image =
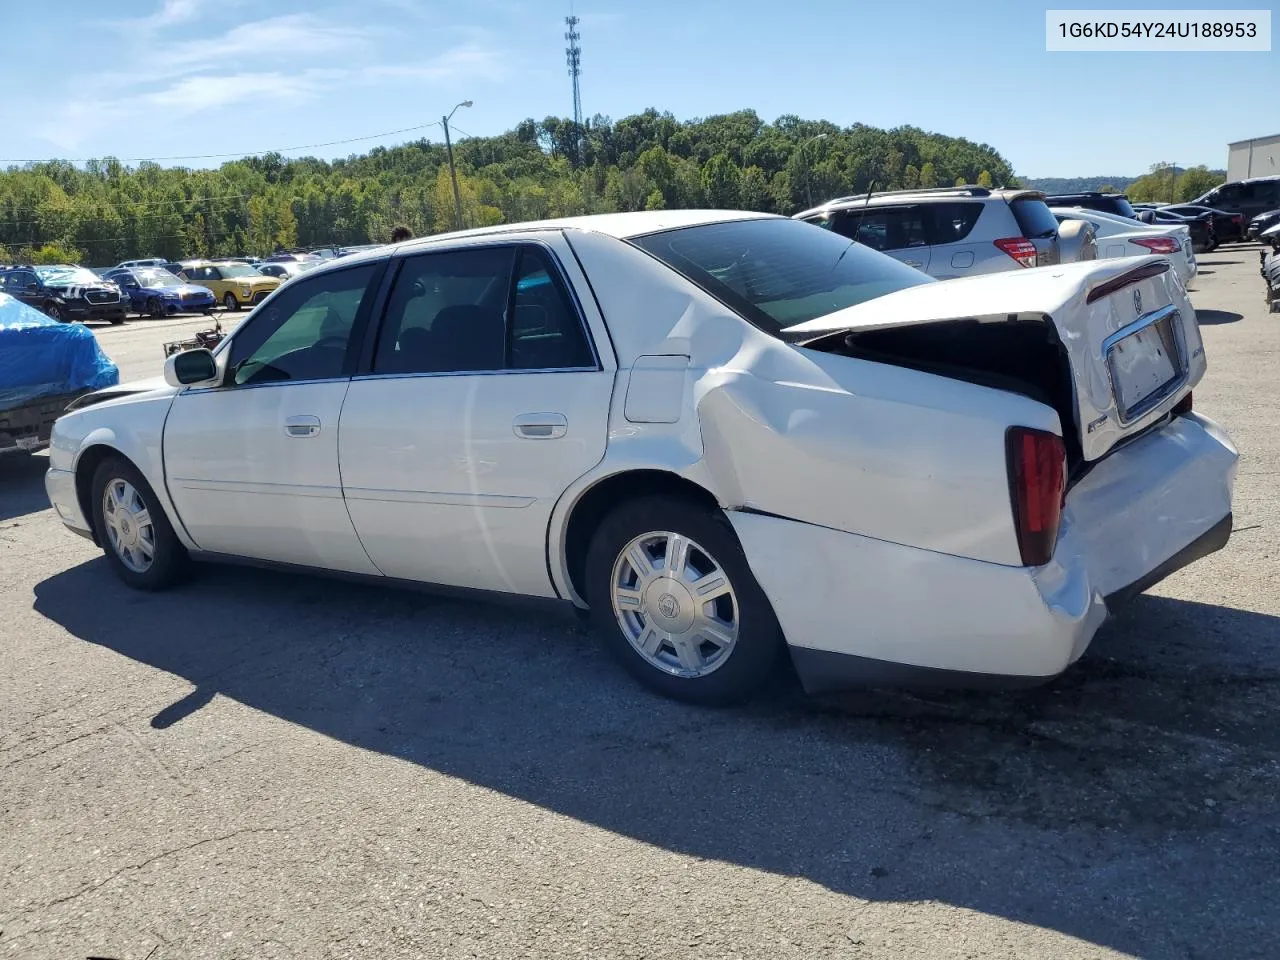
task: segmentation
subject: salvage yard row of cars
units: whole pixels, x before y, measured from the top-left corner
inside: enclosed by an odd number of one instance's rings
[[[157,257],[125,261],[112,268],[97,270],[71,264],[1,266],[0,291],[59,321],[103,321],[121,325],[131,313],[159,318],[179,313],[208,313],[219,306],[233,312],[260,302],[280,284],[325,261],[377,246],[327,249],[305,254],[277,254],[265,260],[251,257],[172,261]]]
[[[637,680],[665,695],[709,705],[748,698],[788,658],[809,690],[898,681],[962,686],[1042,684],[1077,661],[1114,605],[1228,541],[1237,452],[1224,432],[1192,406],[1207,356],[1174,246],[1124,243],[1131,256],[1097,257],[1115,235],[1181,237],[1135,229],[1102,236],[1032,192],[965,188],[835,201],[796,219],[736,211],[653,211],[505,225],[381,247],[324,263],[278,286],[216,347],[175,352],[155,380],[104,387],[78,397],[53,426],[45,488],[61,522],[99,545],[123,584],[151,591],[179,582],[197,561],[229,560],[307,569],[388,584],[425,584],[556,601],[578,609]]]

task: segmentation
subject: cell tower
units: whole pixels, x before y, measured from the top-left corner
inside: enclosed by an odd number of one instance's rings
[[[564,19],[569,30],[564,35],[569,44],[566,48],[566,61],[573,88],[573,117],[578,155],[577,159],[581,163],[582,157],[583,123],[580,90],[581,59],[580,34],[577,29],[580,20],[570,9],[572,14]]]

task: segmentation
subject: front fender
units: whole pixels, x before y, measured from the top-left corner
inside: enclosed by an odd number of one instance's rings
[[[81,484],[90,479],[81,472],[98,461],[104,449],[125,457],[137,467],[152,488],[180,540],[191,550],[197,547],[186,531],[167,490],[163,460],[163,430],[172,401],[172,394],[147,397],[135,395],[101,403],[63,416],[56,421],[51,437],[50,464],[52,469],[69,471],[77,477],[77,490],[83,490]]]

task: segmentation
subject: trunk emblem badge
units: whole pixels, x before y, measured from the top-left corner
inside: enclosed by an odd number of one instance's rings
[[[1135,311],[1139,316],[1142,312],[1142,298],[1139,290],[1135,289],[1133,293],[1133,300]]]

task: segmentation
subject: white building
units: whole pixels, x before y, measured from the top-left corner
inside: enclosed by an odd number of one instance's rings
[[[1280,134],[1230,143],[1226,178],[1228,182],[1256,177],[1280,175]]]

